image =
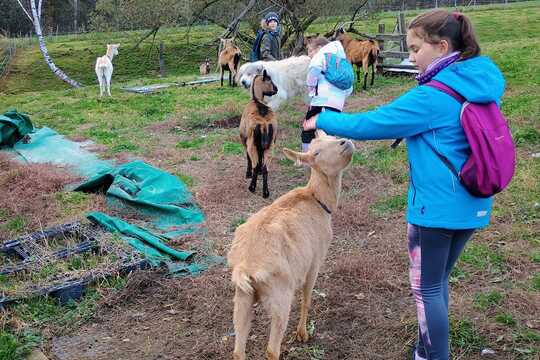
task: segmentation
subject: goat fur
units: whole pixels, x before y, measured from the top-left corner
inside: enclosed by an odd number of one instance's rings
[[[96,59],[95,71],[97,76],[100,88],[100,98],[105,91],[111,97],[110,87],[113,71],[113,66],[112,61],[115,55],[118,55],[118,48],[121,44],[107,44],[107,50],[105,55]]]
[[[272,110],[263,102],[265,96],[272,96],[277,90],[267,72],[264,70],[262,75],[258,75],[253,79],[251,88],[252,98],[243,111],[239,127],[240,133],[240,139],[242,144],[246,150],[247,163],[246,178],[251,178],[251,182],[248,189],[255,193],[258,174],[262,174],[263,178],[263,198],[269,197],[268,182],[268,166],[271,147],[275,143],[277,131],[277,121],[276,116]]]
[[[287,326],[290,311],[296,289],[301,287],[303,291],[300,319],[296,333],[297,340],[306,342],[309,337],[306,327],[308,311],[311,303],[311,295],[320,267],[323,263],[332,238],[331,214],[337,210],[343,169],[350,163],[354,147],[350,141],[319,135],[313,140],[307,153],[298,153],[284,148],[286,156],[295,161],[311,167],[311,175],[307,186],[295,189],[282,196],[250,217],[247,221],[236,229],[232,246],[228,254],[228,262],[232,270],[232,279],[235,289],[233,322],[235,331],[235,345],[233,359],[238,360],[245,360],[245,349],[253,317],[253,304],[259,301],[271,318],[271,328],[267,351],[267,360],[279,360],[281,343]]]
[[[369,66],[371,66],[371,80],[370,85],[373,86],[374,82],[374,75],[377,70],[378,58],[380,51],[378,43],[374,40],[356,40],[342,30],[336,34],[336,39],[340,40],[344,48],[348,60],[356,66],[357,79],[360,80],[360,67],[363,67],[364,78],[363,89],[367,90],[367,81]]]
[[[229,85],[234,87],[236,84],[235,80],[239,65],[241,57],[241,51],[238,47],[234,45],[233,39],[221,39],[222,50],[220,52],[218,58],[218,63],[220,71],[221,86],[223,86],[223,77],[225,71],[229,71]]]

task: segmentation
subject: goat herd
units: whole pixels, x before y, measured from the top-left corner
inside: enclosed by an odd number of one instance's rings
[[[296,332],[297,340],[306,342],[309,337],[306,327],[312,292],[320,267],[324,260],[332,238],[331,215],[337,208],[341,187],[342,172],[350,162],[354,149],[352,142],[328,136],[317,130],[317,137],[312,142],[308,151],[303,153],[284,149],[285,155],[296,163],[312,168],[308,185],[290,191],[256,213],[236,229],[233,242],[228,255],[228,262],[232,270],[232,281],[235,287],[233,320],[235,333],[234,360],[245,360],[246,344],[254,315],[253,305],[259,302],[271,317],[270,333],[266,352],[268,360],[279,360],[282,341],[287,327],[295,290],[302,287],[301,313]],[[305,91],[305,84],[310,58],[306,56],[292,57],[277,61],[259,61],[245,64],[238,68],[241,52],[230,39],[222,40],[223,48],[218,59],[222,87],[224,70],[229,70],[229,84],[234,87],[238,81],[244,87],[250,89],[251,97],[242,114],[239,128],[241,142],[246,150],[247,160],[246,178],[252,178],[248,190],[255,193],[258,175],[262,174],[263,182],[262,196],[269,197],[267,168],[271,146],[276,142],[277,120],[274,112],[284,101]],[[372,66],[372,85],[379,52],[377,42],[353,40],[342,31],[336,33],[335,39],[342,42],[349,60],[357,66],[357,75],[361,65],[364,70],[364,89],[366,85],[368,65]]]
[[[235,334],[234,360],[244,360],[246,344],[253,317],[253,304],[260,303],[271,316],[271,327],[266,359],[279,360],[281,343],[286,330],[295,289],[302,288],[301,314],[295,337],[300,341],[307,341],[309,337],[306,326],[312,291],[321,265],[324,261],[332,236],[331,215],[336,211],[341,188],[342,173],[351,160],[354,149],[352,142],[328,136],[317,130],[317,137],[312,141],[308,151],[303,153],[284,149],[285,155],[296,163],[311,168],[310,178],[307,185],[290,191],[256,213],[236,229],[232,246],[228,254],[228,262],[232,270],[232,279],[235,289],[233,318]],[[304,92],[307,73],[310,60],[308,56],[297,56],[275,61],[260,61],[247,63],[239,67],[241,52],[231,39],[222,39],[218,60],[222,87],[224,71],[229,71],[229,86],[235,86],[237,82],[251,91],[251,99],[243,111],[239,128],[241,142],[245,148],[247,157],[246,178],[252,178],[248,190],[255,192],[259,174],[263,179],[263,198],[269,197],[267,166],[271,147],[276,142],[277,120],[274,111],[285,101]],[[338,30],[332,40],[342,41],[348,60],[357,66],[357,78],[362,65],[364,72],[364,90],[368,74],[368,66],[372,66],[372,86],[376,70],[379,48],[376,42],[354,40],[347,34]],[[113,70],[112,61],[118,50],[119,44],[109,44],[106,55],[97,59],[95,69],[100,85],[100,97],[105,91],[110,97],[110,83]],[[199,68],[202,75],[209,74],[210,61],[206,58]]]

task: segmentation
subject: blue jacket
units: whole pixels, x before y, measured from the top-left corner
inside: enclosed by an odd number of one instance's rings
[[[492,206],[492,198],[478,198],[471,196],[451,172],[428,146],[426,141],[449,159],[456,169],[461,169],[468,156],[469,145],[460,123],[460,104],[452,97],[436,89],[423,85],[414,88],[392,102],[373,111],[354,114],[347,114],[327,111],[319,114],[316,126],[329,134],[360,140],[406,138],[410,172],[410,179],[408,195],[407,221],[415,225],[451,229],[465,229],[482,227],[488,225]],[[488,57],[480,56],[452,64],[438,73],[434,78],[454,89],[471,102],[483,103],[495,101],[499,103],[504,91],[505,83],[502,73]]]

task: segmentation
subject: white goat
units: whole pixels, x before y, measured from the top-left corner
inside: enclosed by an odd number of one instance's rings
[[[108,95],[111,96],[110,87],[111,79],[113,71],[113,67],[112,62],[114,56],[118,54],[118,48],[121,44],[107,44],[107,51],[105,56],[98,57],[96,61],[95,70],[98,80],[100,87],[100,97],[103,96],[104,91],[106,90]]]
[[[268,98],[266,103],[274,111],[278,109],[283,103],[292,98],[305,92],[308,67],[310,60],[309,56],[298,56],[276,61],[259,61],[243,64],[240,68],[237,74],[237,80],[245,89],[250,89],[252,80],[255,75],[261,75],[265,69],[278,90],[277,94]]]

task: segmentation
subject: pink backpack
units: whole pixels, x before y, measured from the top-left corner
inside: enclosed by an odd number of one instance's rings
[[[459,172],[453,166],[447,158],[426,142],[436,154],[460,181],[461,183],[473,196],[487,198],[503,190],[510,182],[515,171],[516,153],[510,130],[506,120],[495,102],[485,103],[469,103],[465,98],[443,83],[433,80],[425,84],[437,89],[453,97],[462,104],[460,119],[463,129],[471,149],[469,157]]]

